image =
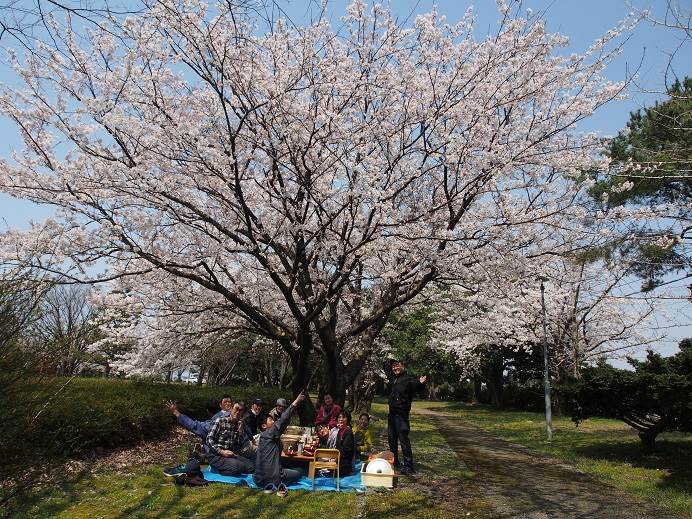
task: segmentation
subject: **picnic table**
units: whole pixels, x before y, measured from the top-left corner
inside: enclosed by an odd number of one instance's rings
[[[281,460],[295,460],[299,461],[308,462],[314,461],[314,456],[309,456],[301,454],[290,455],[284,454],[286,453],[282,451],[281,456]]]

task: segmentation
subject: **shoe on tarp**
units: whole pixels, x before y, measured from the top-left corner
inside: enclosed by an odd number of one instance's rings
[[[169,477],[175,477],[181,474],[185,474],[186,472],[186,464],[181,464],[173,467],[165,468],[163,470],[164,475],[168,476]]]

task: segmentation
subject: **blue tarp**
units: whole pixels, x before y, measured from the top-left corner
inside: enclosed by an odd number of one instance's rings
[[[245,480],[250,488],[257,488],[252,478],[252,475],[246,475],[239,477],[224,476],[217,473],[209,466],[203,470],[204,480],[238,485],[241,480]],[[360,472],[361,468],[361,462],[357,460],[355,471],[353,475],[340,478],[340,491],[364,490],[365,486],[362,484]],[[336,491],[336,478],[316,477],[315,482],[315,491]],[[301,489],[308,490],[312,490],[312,482],[307,476],[303,476],[298,482],[287,488],[297,490]]]

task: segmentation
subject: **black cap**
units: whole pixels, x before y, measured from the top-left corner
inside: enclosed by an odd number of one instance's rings
[[[401,360],[397,359],[390,359],[389,362],[390,367],[392,364],[399,363],[404,363]]]
[[[263,406],[264,405],[264,401],[260,398],[258,398],[254,400],[253,403],[254,404]]]

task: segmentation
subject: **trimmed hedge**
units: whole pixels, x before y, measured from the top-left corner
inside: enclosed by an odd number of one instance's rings
[[[0,397],[0,421],[3,425],[0,444],[5,454],[5,468],[34,464],[43,459],[53,460],[90,454],[97,450],[133,445],[144,440],[164,437],[176,422],[163,406],[167,399],[177,401],[181,411],[195,418],[202,419],[206,418],[205,403],[211,399],[219,399],[226,392],[236,399],[251,400],[260,396],[270,403],[280,396],[289,397],[288,391],[256,386],[228,387],[212,387],[178,384],[168,384],[134,380],[85,378],[57,379],[27,382],[19,393],[9,402]]]

